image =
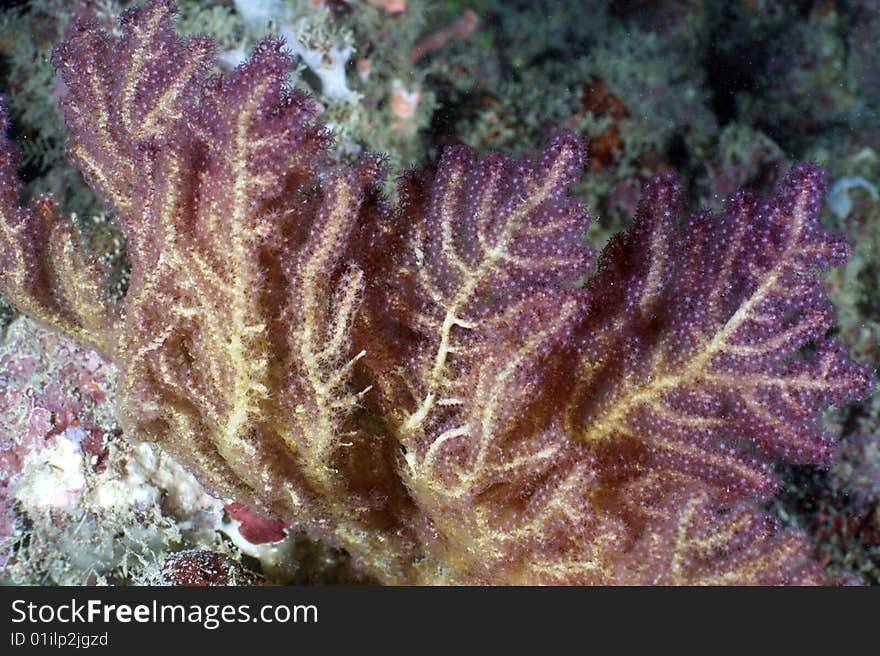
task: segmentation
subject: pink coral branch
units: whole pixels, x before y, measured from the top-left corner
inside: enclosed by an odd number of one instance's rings
[[[450,40],[468,38],[477,28],[480,22],[477,14],[471,9],[466,9],[460,17],[444,27],[414,44],[410,52],[409,59],[413,64],[432,51],[441,48]]]

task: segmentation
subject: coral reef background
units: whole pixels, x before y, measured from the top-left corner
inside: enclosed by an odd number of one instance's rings
[[[741,186],[766,193],[781,180],[794,160],[814,160],[827,170],[830,185],[822,215],[825,226],[844,233],[854,248],[849,261],[828,274],[841,339],[859,361],[880,366],[880,195],[880,3],[867,0],[739,1],[533,1],[183,0],[177,29],[183,34],[206,33],[220,43],[222,65],[235,66],[264,34],[282,34],[296,57],[292,78],[321,103],[321,118],[335,133],[334,158],[347,163],[366,151],[386,153],[393,169],[436,162],[444,148],[456,144],[523,155],[534,153],[555,130],[565,128],[590,139],[590,169],[573,191],[593,213],[590,239],[598,248],[634,214],[642,184],[657,172],[674,171],[682,176],[692,207],[715,207]],[[285,526],[213,500],[172,463],[146,448],[128,445],[102,400],[114,392],[106,387],[105,363],[92,360],[7,310],[5,343],[0,358],[0,543],[3,581],[16,583],[350,581],[344,555],[287,533]],[[64,93],[49,60],[78,4],[64,0],[33,0],[0,13],[0,92],[10,102],[11,136],[23,149],[22,175],[30,195],[51,190],[65,213],[75,213],[93,251],[113,273],[113,287],[120,296],[129,281],[123,236],[64,155],[65,134],[57,103]],[[880,584],[880,397],[831,410],[825,418],[827,429],[840,437],[833,467],[777,465],[784,487],[767,507],[788,525],[804,528],[813,539],[815,555],[830,572]],[[118,14],[133,3],[99,0],[82,3],[111,29]],[[34,489],[52,500],[48,506],[28,507]],[[102,485],[87,482],[100,474]]]

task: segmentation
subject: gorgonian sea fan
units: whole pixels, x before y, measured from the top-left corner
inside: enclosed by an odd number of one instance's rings
[[[192,469],[211,491],[284,518],[293,527],[348,551],[360,573],[385,583],[787,583],[824,581],[798,533],[781,529],[754,505],[774,491],[771,462],[826,463],[832,441],[817,425],[821,409],[866,393],[871,376],[827,336],[834,316],[822,289],[821,273],[844,258],[845,246],[818,226],[822,175],[812,166],[796,166],[775,196],[762,202],[739,194],[722,214],[679,219],[680,189],[671,175],[649,182],[632,228],[610,241],[592,272],[593,253],[584,239],[589,216],[567,191],[584,167],[584,145],[574,136],[560,135],[531,163],[450,148],[435,169],[404,174],[394,205],[382,196],[382,160],[369,156],[350,168],[330,165],[327,136],[307,95],[287,87],[288,60],[279,41],[262,41],[250,59],[228,75],[208,76],[214,46],[202,37],[182,41],[173,33],[171,1],[154,0],[123,15],[117,37],[86,19],[75,23],[54,57],[66,89],[63,103],[73,158],[94,190],[114,208],[127,236],[132,282],[120,304],[104,295],[102,271],[77,245],[78,236],[48,198],[20,208],[15,155],[9,142],[0,151],[0,281],[4,294],[24,312],[105,353],[120,366],[117,408],[127,436],[160,444]]]

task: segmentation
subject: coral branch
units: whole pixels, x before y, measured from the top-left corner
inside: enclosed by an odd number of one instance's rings
[[[168,144],[173,128],[192,107],[196,97],[194,92],[213,58],[213,43],[199,36],[182,43],[171,29],[171,18],[177,9],[168,1],[147,3],[143,8],[127,12],[120,23],[122,37],[114,39],[100,29],[96,21],[80,21],[72,25],[64,41],[55,52],[54,62],[65,84],[62,104],[65,118],[71,133],[70,153],[89,184],[121,212],[131,208],[141,175],[141,158],[151,159],[152,153]]]
[[[26,314],[105,354],[110,354],[118,327],[118,310],[107,296],[102,268],[94,257],[87,255],[79,242],[79,236],[71,222],[61,217],[53,200],[47,197],[38,198],[30,207],[20,207],[21,186],[16,177],[17,159],[14,149],[6,139],[7,121],[5,111],[0,108],[0,126],[4,130],[0,140],[0,288],[7,299]]]
[[[582,329],[584,358],[565,417],[572,437],[603,450],[631,441],[654,465],[692,473],[737,489],[737,495],[765,495],[774,484],[768,468],[770,457],[782,457],[792,462],[827,462],[831,437],[819,430],[818,413],[827,404],[854,398],[868,388],[869,371],[847,363],[840,347],[824,337],[834,321],[819,275],[845,258],[844,244],[821,229],[817,219],[823,188],[820,174],[812,167],[796,167],[776,197],[760,203],[743,194],[732,199],[724,216],[695,215],[678,231],[675,224],[676,184],[670,177],[656,180],[647,187],[634,227],[611,242],[601,257],[599,275],[588,285],[603,312],[589,318]],[[737,445],[743,437],[752,442],[749,451]]]

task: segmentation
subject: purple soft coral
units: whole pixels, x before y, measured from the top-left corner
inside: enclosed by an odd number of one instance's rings
[[[588,216],[567,192],[583,166],[583,147],[575,137],[558,136],[535,162],[519,163],[458,148],[446,152],[435,175],[420,171],[401,178],[400,203],[392,207],[379,192],[380,163],[371,157],[351,169],[331,170],[326,159],[327,138],[306,96],[287,88],[280,44],[264,41],[251,59],[226,77],[205,78],[211,46],[202,38],[181,43],[171,30],[172,3],[155,0],[127,15],[117,39],[86,23],[76,26],[55,57],[69,92],[64,104],[71,131],[71,151],[92,185],[117,207],[128,236],[133,277],[121,308],[101,295],[97,268],[76,266],[74,234],[46,201],[38,212],[20,209],[9,145],[1,162],[2,287],[19,307],[108,353],[121,367],[118,408],[127,435],[160,443],[191,467],[214,492],[248,503],[348,552],[362,573],[388,583],[786,583],[822,581],[821,569],[808,563],[800,535],[780,529],[753,505],[772,491],[771,461],[825,462],[830,441],[816,425],[822,407],[864,394],[871,377],[826,336],[834,317],[822,291],[821,272],[843,259],[845,248],[817,224],[822,178],[812,167],[797,167],[776,196],[762,203],[737,195],[720,218],[701,213],[678,225],[679,185],[668,175],[648,183],[633,228],[610,242],[585,288],[574,283],[591,273],[592,250],[583,242]],[[32,237],[47,233],[50,249]]]

